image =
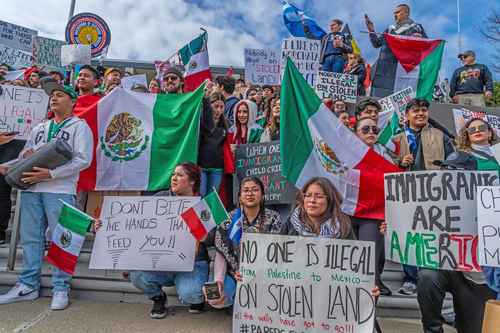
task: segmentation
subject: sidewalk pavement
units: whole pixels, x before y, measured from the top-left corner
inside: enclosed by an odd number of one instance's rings
[[[231,332],[231,317],[221,311],[210,310],[201,314],[189,314],[186,308],[176,308],[174,314],[160,320],[154,320],[149,318],[150,305],[140,304],[112,303],[93,302],[80,300],[74,300],[70,307],[64,311],[52,311],[48,309],[50,298],[41,298],[31,303],[24,302],[7,305],[0,305],[0,332],[10,332],[21,333],[26,332],[55,333],[104,332],[108,333],[115,332],[126,333],[130,332],[195,333],[214,333]],[[420,322],[416,320],[381,318],[380,322],[384,333],[422,333]],[[445,333],[452,333],[456,331],[447,327]]]

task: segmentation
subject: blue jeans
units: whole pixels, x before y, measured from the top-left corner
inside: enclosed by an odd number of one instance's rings
[[[414,266],[407,265],[403,264],[402,266],[404,274],[404,282],[410,282],[416,284],[417,284],[417,281],[418,267]]]
[[[20,225],[20,237],[23,248],[23,271],[19,279],[20,282],[32,288],[36,289],[40,289],[42,262],[45,250],[45,232],[48,226],[52,232],[56,228],[62,206],[60,199],[73,206],[75,202],[75,196],[70,194],[50,193],[21,192]],[[71,276],[55,267],[52,267],[52,279],[53,291],[68,291],[70,287],[70,282]]]
[[[235,295],[237,286],[236,282],[233,278],[228,275],[227,274],[224,280],[224,288],[225,304],[224,304],[226,307],[234,304]]]
[[[210,193],[215,186],[216,191],[219,191],[223,173],[223,169],[202,169],[201,175],[200,192],[201,196],[203,197]]]
[[[345,63],[345,58],[341,55],[328,55],[330,56],[326,56],[322,65],[322,71],[332,72],[339,73],[343,73],[343,71]]]
[[[198,304],[204,302],[204,298],[202,290],[204,283],[208,281],[209,266],[207,261],[202,260],[195,262],[193,271],[189,272],[175,272],[153,271],[134,271],[130,272],[130,279],[134,286],[144,292],[150,299],[161,295],[163,286],[175,286],[178,295],[181,302],[187,304]]]

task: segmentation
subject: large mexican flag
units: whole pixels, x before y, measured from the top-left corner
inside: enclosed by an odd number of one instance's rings
[[[426,39],[408,36],[393,35],[385,33],[384,37],[388,46],[391,50],[398,61],[394,83],[394,91],[398,91],[411,86],[415,92],[417,97],[431,100],[434,86],[439,74],[445,42],[441,40]]]
[[[79,190],[87,191],[98,190],[156,190],[169,188],[171,174],[177,164],[188,161],[197,162],[199,127],[204,86],[200,86],[195,92],[183,94],[150,94],[134,92],[117,87],[110,93],[80,115],[97,135],[99,139],[95,144],[95,166],[83,171],[80,175]]]
[[[334,185],[343,197],[343,211],[352,216],[376,219],[384,219],[384,173],[401,171],[400,169],[368,147],[325,106],[315,92],[304,79],[291,60],[287,59],[282,85],[281,96],[281,109],[282,107],[280,130],[282,173],[288,180],[300,188],[312,177],[319,176],[328,178]]]

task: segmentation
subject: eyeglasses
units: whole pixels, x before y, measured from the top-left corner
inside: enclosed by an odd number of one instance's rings
[[[260,192],[260,188],[243,188],[242,191],[242,193],[247,194],[254,193],[252,194],[258,193]]]
[[[378,127],[374,126],[364,126],[360,128],[361,133],[366,135],[367,134],[371,131],[375,135],[379,133],[379,131]]]
[[[484,124],[483,124],[476,127],[468,127],[467,130],[468,134],[473,134],[477,132],[486,132],[488,130],[488,126]]]
[[[164,77],[164,81],[177,81],[179,78],[177,76],[173,75],[171,76],[166,76]]]

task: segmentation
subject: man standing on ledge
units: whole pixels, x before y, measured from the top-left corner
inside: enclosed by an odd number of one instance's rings
[[[373,23],[365,13],[365,21],[369,34],[370,40],[374,48],[381,48],[379,56],[372,72],[373,73],[372,81],[371,96],[381,97],[385,97],[393,93],[394,81],[398,63],[394,55],[386,43],[383,35],[375,32],[375,28]],[[426,34],[423,27],[409,18],[410,12],[410,7],[405,4],[400,4],[395,8],[394,13],[395,24],[388,27],[384,32],[393,35],[400,35],[427,38]]]

